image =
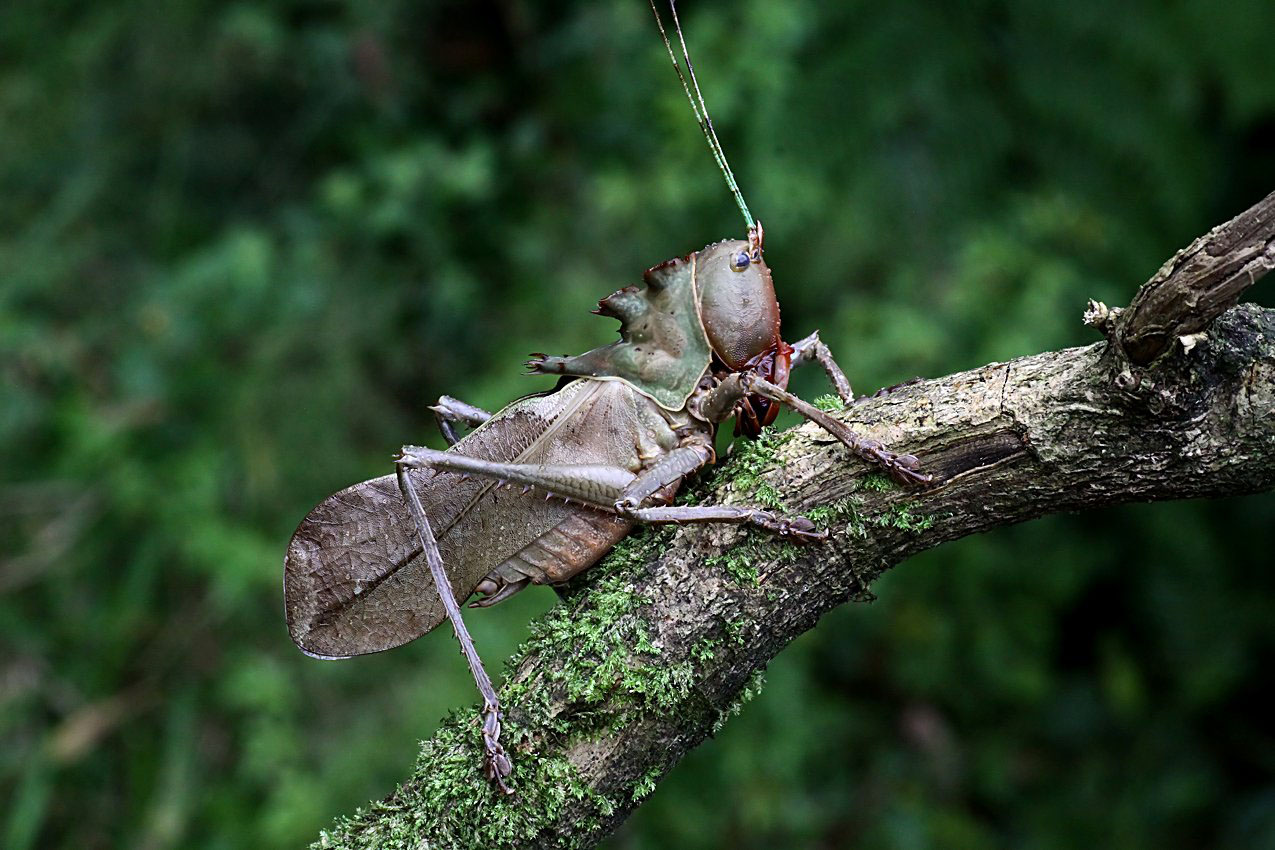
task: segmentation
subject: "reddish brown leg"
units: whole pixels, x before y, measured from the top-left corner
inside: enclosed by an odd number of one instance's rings
[[[829,348],[820,339],[817,330],[807,337],[794,344],[791,363],[792,368],[812,361],[819,363],[836,389],[838,396],[848,405],[854,403],[854,395],[850,382],[833,357]]]
[[[732,373],[707,395],[700,408],[701,413],[711,421],[723,421],[733,413],[737,404],[748,395],[754,394],[785,405],[807,419],[814,422],[843,443],[858,456],[879,466],[897,482],[907,485],[929,484],[933,477],[918,470],[919,461],[915,456],[906,454],[900,455],[884,447],[879,441],[862,437],[830,415],[753,373]]]

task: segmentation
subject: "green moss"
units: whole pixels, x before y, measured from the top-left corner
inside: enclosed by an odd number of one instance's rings
[[[875,492],[883,492],[896,489],[898,485],[883,473],[877,472],[866,474],[860,481],[860,487],[865,490]]]
[[[622,702],[629,701],[639,705],[650,712],[667,715],[675,712],[692,693],[694,682],[694,668],[691,661],[687,660],[670,666],[647,664],[629,667],[619,681],[619,694]]]
[[[738,646],[742,646],[746,641],[744,634],[747,628],[747,622],[742,619],[737,619],[726,622],[726,639],[733,645]]]
[[[719,465],[711,476],[706,476],[705,489],[715,489],[727,484],[732,485],[737,491],[753,494],[762,482],[761,477],[779,464],[778,451],[791,438],[791,434],[766,427],[755,440],[735,440],[731,455]]]
[[[779,540],[772,535],[750,529],[745,534],[745,539],[721,554],[708,557],[704,562],[706,567],[723,569],[740,586],[757,586],[761,583],[760,564],[783,566],[796,562],[801,550],[797,545]]]
[[[536,700],[548,704],[547,683],[554,685],[558,697],[574,705],[596,705],[608,700],[611,708],[632,705],[659,712],[670,711],[690,694],[693,670],[689,660],[673,665],[648,663],[664,653],[653,641],[639,612],[651,600],[632,590],[636,572],[665,545],[670,530],[643,529],[621,542],[601,564],[591,570],[587,599],[581,594],[546,613],[531,624],[531,639],[515,656],[521,658],[533,651],[563,661],[534,683],[514,683],[505,690],[510,703],[535,705]],[[562,721],[544,717],[544,724],[559,733],[568,731]],[[586,731],[578,715],[573,717],[573,733]]]
[[[768,482],[760,480],[753,491],[753,497],[759,505],[768,509],[778,511],[786,511],[786,505],[778,489]]]
[[[661,775],[661,770],[657,768],[650,768],[638,781],[635,785],[631,794],[631,800],[635,805],[653,792]]]
[[[720,712],[713,725],[711,733],[714,737],[718,734],[730,718],[740,713],[743,707],[760,693],[765,683],[765,672],[762,668],[752,673],[729,706]]]
[[[704,638],[691,647],[689,654],[692,660],[699,662],[703,662],[711,660],[715,657],[716,651],[721,645],[721,641],[716,639]]]
[[[415,777],[389,798],[338,822],[333,830],[322,832],[314,848],[375,848],[416,850],[424,836],[434,848],[501,847],[537,842],[537,846],[567,846],[542,842],[555,840],[548,829],[553,826],[567,804],[584,799],[603,818],[614,811],[615,803],[583,785],[569,761],[562,757],[541,758],[530,752],[517,752],[514,780],[517,794],[509,798],[498,795],[477,767],[481,762],[481,745],[474,717],[461,711],[451,714],[432,740],[423,743]]]
[[[831,531],[838,525],[843,522],[847,524],[846,530],[853,530],[854,536],[863,536],[864,530],[859,513],[859,501],[851,498],[843,498],[811,508],[805,514],[820,530]]]
[[[891,528],[918,533],[933,527],[935,521],[932,515],[918,513],[916,503],[906,502],[901,504],[891,506],[885,513],[873,518],[873,522],[880,527]]]
[[[814,399],[812,403],[814,406],[826,412],[840,412],[846,410],[846,404],[840,397],[834,394],[824,394]]]
[[[746,586],[757,586],[760,582],[756,556],[752,553],[743,551],[744,546],[736,546],[722,554],[709,557],[705,561],[705,566],[711,569],[722,569],[738,584]]]
[[[866,515],[862,509],[862,499],[855,497],[847,497],[811,509],[805,513],[820,529],[836,532],[842,531],[854,537],[866,537],[871,528],[889,528],[918,533],[933,527],[935,519],[932,515],[921,513],[916,502],[905,502],[889,505],[880,514]]]

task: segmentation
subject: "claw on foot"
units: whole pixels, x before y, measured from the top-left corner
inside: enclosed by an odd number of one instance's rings
[[[919,471],[920,461],[916,456],[909,454],[900,455],[884,447],[882,443],[874,439],[860,439],[856,451],[864,459],[880,466],[895,482],[905,486],[914,486],[933,482],[933,476]]]
[[[499,741],[501,715],[497,706],[487,702],[482,711],[482,734],[484,745],[484,772],[488,780],[495,784],[504,795],[512,795],[515,791],[505,782],[512,775],[512,763]]]
[[[505,780],[512,774],[512,764],[502,748],[496,753],[487,753],[484,770],[487,779],[497,786],[504,795],[513,795],[514,791]]]
[[[920,462],[916,456],[908,454],[898,455],[884,449],[881,453],[880,462],[890,477],[899,484],[907,486],[913,486],[931,483],[934,477],[919,470]]]
[[[781,517],[773,514],[765,513],[760,516],[762,527],[779,537],[800,544],[821,542],[827,539],[827,532],[817,530],[813,522],[806,517]]]
[[[786,520],[779,531],[780,536],[792,539],[796,543],[806,544],[825,541],[828,536],[826,531],[817,530],[813,522],[807,518],[799,516]]]
[[[529,358],[524,364],[527,370],[527,374],[563,374],[564,367],[563,363],[565,358],[547,355],[543,353],[532,353]]]

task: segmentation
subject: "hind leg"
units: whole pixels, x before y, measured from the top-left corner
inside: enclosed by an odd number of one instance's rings
[[[452,591],[433,532],[411,479],[406,473],[409,466],[401,462],[396,467],[398,486],[413,517],[419,541],[435,585],[484,703],[481,714],[484,749],[484,767],[487,778],[506,794],[514,793],[506,781],[512,772],[512,763],[499,741],[501,713],[498,698],[490,678],[486,672],[462,617],[459,605]]]

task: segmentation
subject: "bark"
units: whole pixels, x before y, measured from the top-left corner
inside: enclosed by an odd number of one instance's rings
[[[1275,264],[1275,198],[1274,194],[1181,252],[1144,285],[1124,312],[1093,304],[1085,319],[1108,335],[1108,342],[1027,357],[896,389],[835,414],[860,432],[918,456],[937,481],[920,491],[896,488],[810,423],[749,448],[694,493],[692,499],[773,505],[781,494],[785,509],[810,515],[832,533],[826,545],[799,549],[732,528],[689,527],[665,534],[647,531],[591,572],[534,631],[533,639],[511,663],[503,690],[518,795],[500,800],[481,776],[477,729],[470,714],[453,718],[423,748],[416,770],[390,798],[345,820],[319,840],[320,847],[592,847],[616,827],[664,774],[732,712],[754,673],[834,606],[865,597],[874,578],[912,554],[970,534],[1052,513],[1129,502],[1249,493],[1275,488],[1275,311],[1235,304],[1244,289]]]

